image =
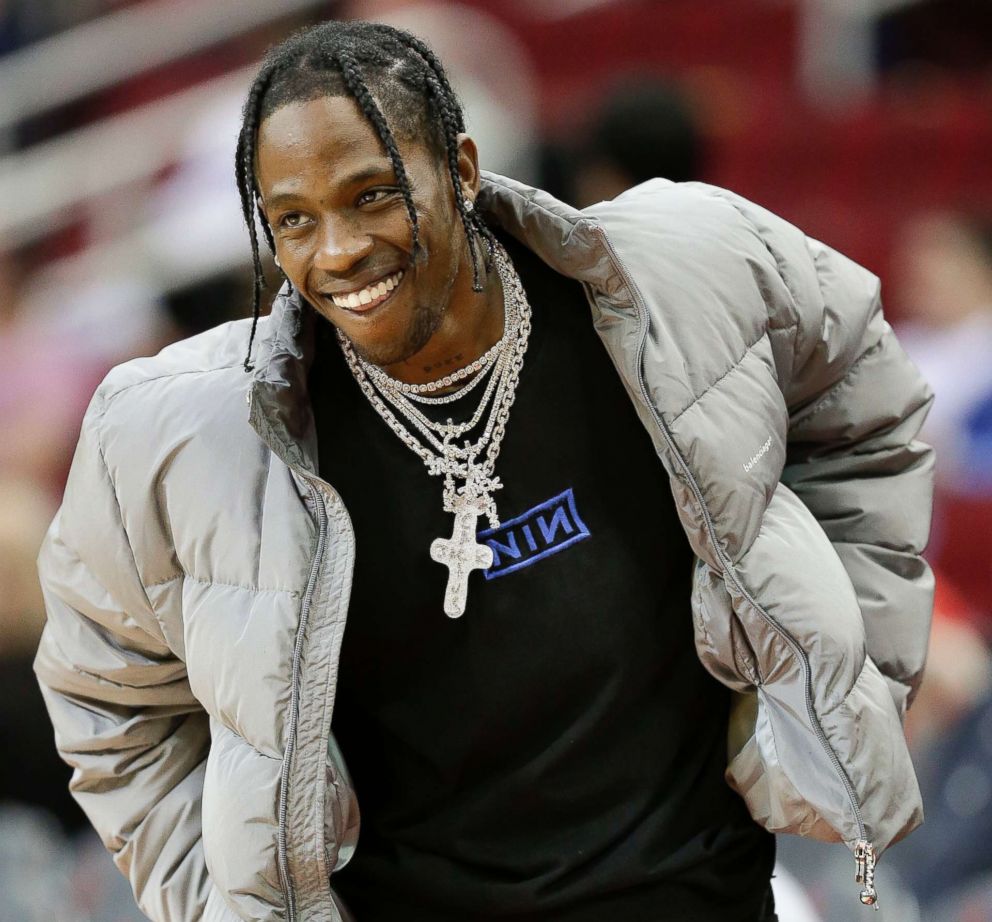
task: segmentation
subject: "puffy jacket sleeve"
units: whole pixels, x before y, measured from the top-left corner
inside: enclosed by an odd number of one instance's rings
[[[915,438],[932,404],[933,393],[904,352],[882,313],[879,279],[862,267],[765,210],[736,197],[735,202],[765,241],[790,296],[786,303],[770,305],[772,334],[778,336],[777,364],[789,414],[786,464],[782,479],[812,511],[840,556],[857,594],[864,619],[868,652],[884,676],[902,714],[921,682],[926,655],[934,589],[933,575],[921,555],[929,535],[933,490],[933,450]]]
[[[103,404],[99,391],[86,416],[62,506],[50,529],[38,561],[48,618],[34,665],[55,730],[56,745],[63,759],[74,769],[69,787],[132,886],[142,912],[161,922],[201,920],[211,889],[201,846],[200,803],[209,734],[207,717],[191,692],[183,662],[170,650],[138,572],[99,439]]]

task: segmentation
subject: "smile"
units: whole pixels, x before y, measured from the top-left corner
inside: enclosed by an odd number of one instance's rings
[[[342,309],[362,313],[370,310],[387,300],[398,285],[405,273],[405,269],[399,271],[381,280],[358,291],[340,295],[324,295],[325,298],[329,298],[335,306]]]

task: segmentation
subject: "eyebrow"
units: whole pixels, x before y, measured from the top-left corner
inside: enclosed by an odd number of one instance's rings
[[[374,178],[386,175],[394,176],[392,161],[384,160],[371,163],[344,176],[340,181],[341,186],[352,186],[360,184]],[[287,191],[276,191],[266,199],[266,206],[271,207],[276,207],[283,204],[297,202],[301,197],[299,192]]]

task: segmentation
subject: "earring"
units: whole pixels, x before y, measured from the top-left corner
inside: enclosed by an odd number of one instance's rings
[[[280,270],[282,269],[280,261],[277,255],[273,256],[275,264]]]
[[[473,213],[475,209],[474,202],[472,199],[465,199],[465,209],[468,214]]]

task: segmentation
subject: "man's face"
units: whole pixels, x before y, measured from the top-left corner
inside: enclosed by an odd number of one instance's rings
[[[308,302],[351,340],[359,354],[378,366],[406,360],[421,349],[439,327],[468,254],[447,170],[423,142],[397,140],[418,214],[421,244],[427,257],[413,264],[411,222],[390,161],[372,125],[350,97],[330,96],[286,105],[269,115],[260,126],[257,147],[257,176],[263,204],[284,273]]]

